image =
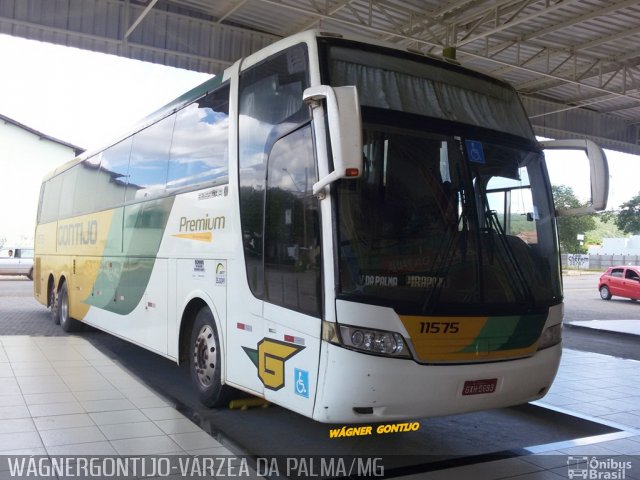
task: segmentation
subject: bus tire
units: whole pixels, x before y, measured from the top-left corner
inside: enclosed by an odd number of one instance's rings
[[[80,323],[70,317],[69,310],[69,299],[67,286],[66,282],[63,282],[57,297],[58,299],[58,314],[60,325],[65,332],[74,332],[79,330]]]
[[[27,277],[29,280],[33,280],[33,268],[31,268],[27,276]]]
[[[196,314],[191,334],[189,357],[189,366],[192,381],[198,393],[199,398],[202,404],[208,407],[217,408],[227,406],[231,398],[233,389],[226,385],[222,384],[221,375],[221,355],[219,339],[212,313],[208,307],[204,307]]]
[[[51,309],[51,318],[54,324],[59,324],[60,320],[58,308],[58,297],[56,294],[56,289],[54,284],[50,281],[49,290],[49,305]]]

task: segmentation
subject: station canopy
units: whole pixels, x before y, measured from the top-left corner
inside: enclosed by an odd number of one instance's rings
[[[236,60],[283,37],[312,28],[362,37],[437,56],[455,53],[456,59],[462,65],[507,81],[517,89],[538,135],[551,138],[592,138],[606,148],[640,155],[640,2],[636,0],[422,0],[16,0],[0,0],[0,33],[29,38],[183,68],[217,74]]]

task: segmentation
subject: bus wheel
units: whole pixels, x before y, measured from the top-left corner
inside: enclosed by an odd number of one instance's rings
[[[60,324],[62,328],[65,332],[74,332],[79,330],[80,323],[70,317],[69,312],[69,302],[68,291],[66,282],[64,282],[61,287],[58,296],[58,316]]]
[[[222,407],[227,405],[231,398],[232,390],[229,386],[223,385],[221,381],[221,355],[218,336],[212,313],[208,307],[203,307],[196,316],[192,330],[190,346],[189,366],[192,380],[198,392],[200,401],[207,407]]]
[[[56,293],[55,285],[50,285],[49,290],[49,303],[51,310],[51,318],[54,324],[59,324],[60,320],[58,306],[58,297]]]

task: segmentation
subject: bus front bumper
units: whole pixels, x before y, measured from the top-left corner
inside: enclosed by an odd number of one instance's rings
[[[422,365],[413,361],[368,355],[323,342],[322,355],[326,355],[326,369],[319,384],[313,418],[323,423],[362,423],[438,416],[511,406],[539,399],[547,393],[555,377],[561,358],[562,344],[538,351],[533,356],[520,359],[485,363],[450,365]],[[495,392],[463,395],[464,382],[495,379]]]

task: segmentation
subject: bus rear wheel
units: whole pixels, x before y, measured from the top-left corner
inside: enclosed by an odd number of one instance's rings
[[[74,332],[79,330],[80,323],[74,319],[71,318],[69,312],[69,299],[67,285],[65,281],[60,288],[60,292],[58,294],[58,316],[61,327],[66,332]]]
[[[192,330],[190,346],[189,365],[192,381],[198,392],[201,403],[208,407],[222,407],[227,406],[232,397],[233,388],[221,383],[221,355],[219,339],[212,313],[208,307],[203,307],[196,315]]]

